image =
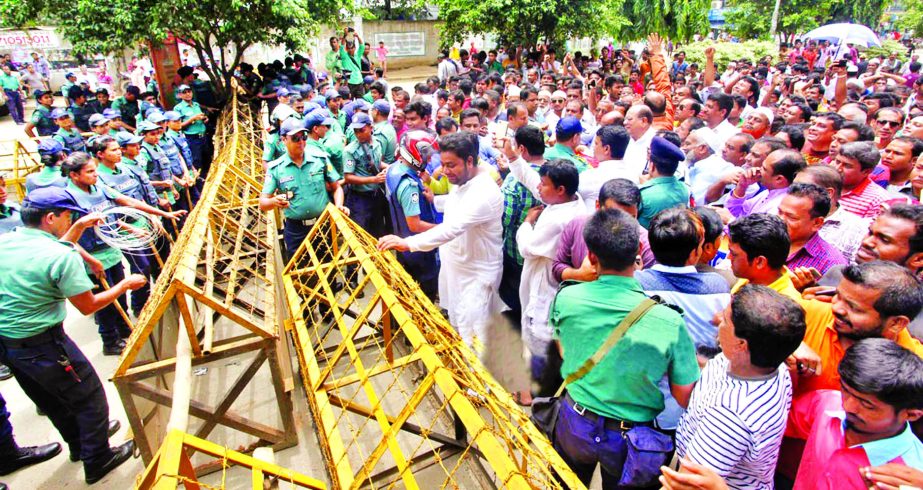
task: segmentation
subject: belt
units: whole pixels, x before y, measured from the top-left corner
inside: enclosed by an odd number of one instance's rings
[[[0,343],[9,348],[18,349],[22,348],[33,347],[52,342],[58,339],[64,338],[65,334],[63,330],[63,323],[59,323],[38,334],[24,338],[8,338],[0,336]]]
[[[203,134],[199,134],[193,135],[189,134],[185,134],[186,138],[189,139],[201,139],[205,138],[205,135]]]
[[[634,422],[621,420],[596,414],[592,412],[572,399],[566,392],[563,398],[564,402],[571,406],[576,413],[590,422],[594,424],[601,418],[604,419],[604,428],[609,430],[625,432],[637,426],[642,426],[653,427],[653,421],[647,422]]]
[[[299,225],[308,227],[313,226],[316,222],[318,218],[314,218],[305,220],[301,220],[289,218],[285,218],[285,222]]]

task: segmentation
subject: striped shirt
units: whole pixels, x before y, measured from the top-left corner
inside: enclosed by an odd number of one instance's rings
[[[819,233],[815,233],[804,245],[801,249],[790,255],[787,260],[786,265],[790,270],[800,267],[814,268],[819,271],[821,275],[825,274],[827,270],[836,265],[847,265],[848,261],[838,249],[823,239]]]
[[[687,410],[681,419],[676,436],[677,455],[710,467],[725,479],[729,487],[735,489],[772,489],[774,472],[791,404],[792,386],[788,370],[783,366],[767,378],[743,380],[728,373],[729,361],[722,353],[708,362],[692,394]]]
[[[886,202],[891,198],[886,190],[880,186],[867,179],[866,181],[849,191],[844,191],[839,200],[839,205],[848,212],[852,213],[862,218],[875,218],[881,213],[881,205]]]

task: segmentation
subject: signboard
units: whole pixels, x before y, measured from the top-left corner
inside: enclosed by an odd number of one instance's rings
[[[413,31],[411,32],[389,33],[375,33],[374,43],[371,45],[373,50],[378,47],[378,42],[384,42],[385,46],[388,50],[387,57],[390,58],[394,57],[425,56],[425,33],[421,31]]]
[[[0,51],[4,51],[18,49],[61,49],[61,41],[57,34],[52,30],[31,30],[27,31],[17,30],[5,30],[0,32]]]
[[[161,104],[166,108],[172,108],[176,102],[174,94],[174,82],[177,78],[177,71],[182,65],[176,38],[170,33],[161,45],[156,46],[149,43],[150,51],[150,55],[158,85]]]

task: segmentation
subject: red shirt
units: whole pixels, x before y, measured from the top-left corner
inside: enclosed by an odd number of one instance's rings
[[[848,212],[855,214],[862,218],[876,218],[881,212],[881,204],[892,198],[885,189],[878,185],[874,184],[868,177],[865,181],[850,191],[844,191],[839,201],[840,206]]]
[[[823,489],[838,490],[864,490],[869,488],[859,472],[860,468],[891,463],[901,464],[923,470],[923,444],[915,437],[908,424],[902,432],[895,436],[850,447],[846,446],[844,427],[845,414],[842,410],[841,392],[832,390],[818,390],[796,398],[789,416],[788,432],[799,432],[798,437],[808,438],[794,485],[794,490],[819,490]]]

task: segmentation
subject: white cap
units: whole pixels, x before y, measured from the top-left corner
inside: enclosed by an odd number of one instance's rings
[[[714,152],[716,153],[722,150],[723,143],[715,131],[706,127],[702,127],[691,132],[694,134]]]
[[[768,124],[772,124],[775,117],[771,109],[764,107],[759,107],[752,112],[760,114],[767,118]]]
[[[560,90],[557,90],[552,93],[552,98],[562,98],[566,99],[568,97],[567,96],[565,92]]]
[[[514,85],[510,85],[507,90],[507,96],[520,96],[521,92],[521,90],[519,86]]]

